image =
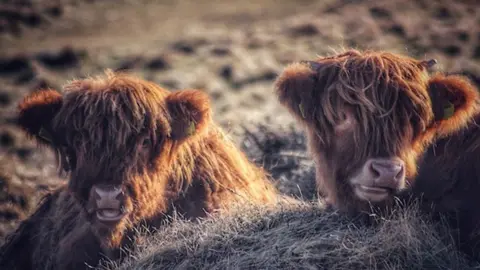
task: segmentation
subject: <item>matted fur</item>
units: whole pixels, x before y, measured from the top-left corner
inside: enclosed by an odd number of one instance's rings
[[[188,219],[203,217],[208,213],[221,212],[238,203],[247,202],[264,204],[273,203],[278,199],[276,190],[263,170],[252,163],[245,156],[212,120],[208,95],[197,90],[168,91],[152,83],[130,75],[107,71],[105,76],[72,81],[65,86],[61,97],[53,90],[33,93],[20,104],[19,122],[31,136],[38,138],[40,142],[54,148],[59,154],[63,170],[69,173],[68,185],[59,189],[47,210],[38,212],[24,222],[36,222],[36,227],[22,227],[8,240],[13,243],[21,238],[28,251],[16,255],[15,246],[7,243],[2,249],[2,254],[15,254],[15,256],[1,257],[1,263],[13,265],[20,260],[27,260],[33,263],[30,267],[70,269],[86,267],[86,263],[95,265],[102,256],[117,260],[121,254],[121,249],[132,244],[131,236],[138,226],[154,228],[164,223],[167,215],[174,211]],[[89,205],[90,190],[94,184],[120,186],[126,198],[123,205],[128,215],[112,228],[105,228],[93,222],[95,214]]]
[[[344,210],[355,212],[371,209],[367,202],[358,200],[354,194],[348,180],[353,175],[371,158],[380,157],[399,157],[405,164],[407,182],[401,188],[409,186],[416,175],[418,158],[435,138],[446,136],[466,125],[477,108],[478,92],[465,77],[438,74],[431,76],[428,72],[426,62],[388,52],[350,50],[330,57],[319,58],[308,63],[295,63],[288,66],[275,82],[275,91],[281,103],[306,127],[310,150],[316,160],[317,170],[317,185],[321,192],[326,194],[332,204]],[[347,113],[353,120],[351,130],[338,132],[337,128],[345,119]],[[453,115],[444,115],[444,109],[449,103],[455,106]],[[391,203],[391,195],[382,205]]]

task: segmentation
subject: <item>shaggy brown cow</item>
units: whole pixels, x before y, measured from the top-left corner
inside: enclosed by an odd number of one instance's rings
[[[280,101],[305,126],[309,143],[309,148],[316,162],[316,176],[317,186],[332,206],[349,213],[369,212],[372,206],[377,206],[381,209],[391,204],[394,196],[411,184],[417,172],[417,159],[425,152],[425,148],[436,138],[447,136],[465,126],[471,118],[477,107],[478,94],[476,89],[462,76],[429,75],[428,69],[435,61],[420,61],[407,57],[386,52],[350,50],[337,55],[306,62],[292,64],[286,68],[276,81],[276,93]]]
[[[294,64],[288,67],[277,81],[276,90],[281,102],[306,126],[310,149],[317,163],[317,183],[320,192],[324,192],[332,205],[349,213],[369,212],[371,206],[388,206],[396,194],[403,200],[420,199],[422,208],[436,218],[443,218],[446,214],[461,249],[470,255],[479,258],[480,227],[480,198],[477,194],[480,189],[479,172],[480,156],[480,127],[476,124],[480,119],[478,91],[464,76],[436,74],[430,77],[427,70],[435,61],[418,61],[414,59],[389,53],[368,51],[362,52],[352,50],[342,54],[303,64]],[[417,175],[417,164],[421,165]]]
[[[24,222],[1,250],[1,269],[20,269],[78,269],[97,264],[101,256],[116,260],[121,255],[120,248],[129,246],[133,234],[140,226],[153,227],[160,226],[165,220],[165,216],[175,210],[188,219],[203,217],[208,213],[227,209],[234,203],[242,202],[267,203],[276,201],[276,190],[262,170],[249,161],[212,120],[208,95],[198,90],[167,91],[150,82],[125,74],[118,74],[108,71],[104,77],[76,80],[65,86],[63,94],[53,90],[38,91],[26,97],[20,105],[19,123],[29,134],[57,151],[62,168],[71,175],[67,185],[47,197],[36,212]]]

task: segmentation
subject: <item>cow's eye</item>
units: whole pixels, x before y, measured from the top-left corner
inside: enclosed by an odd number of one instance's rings
[[[349,111],[343,111],[338,114],[338,121],[336,124],[335,130],[338,132],[341,132],[350,129],[354,123],[354,121],[352,113]]]
[[[145,148],[150,148],[152,144],[151,141],[151,139],[150,138],[146,138],[143,140],[142,147]]]

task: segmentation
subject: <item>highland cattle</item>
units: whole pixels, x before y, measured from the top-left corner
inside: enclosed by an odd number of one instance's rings
[[[155,228],[168,222],[168,216],[174,212],[186,219],[192,220],[204,217],[209,213],[227,211],[233,205],[244,202],[263,204],[274,203],[277,199],[277,191],[263,170],[251,163],[212,119],[212,112],[207,93],[197,90],[182,90],[171,92],[153,83],[131,75],[107,71],[105,76],[72,81],[65,86],[62,92],[51,90],[37,91],[27,96],[19,105],[19,123],[29,135],[45,146],[52,148],[57,154],[61,168],[69,177],[67,184],[45,197],[36,212],[23,222],[0,249],[0,269],[79,269],[97,265],[102,258],[121,259],[123,250],[132,245],[134,232],[141,228]]]
[[[382,211],[390,209],[395,199],[405,201],[420,200],[423,210],[437,218],[447,215],[453,229],[458,232],[458,239],[461,249],[472,255],[478,256],[475,247],[480,240],[478,228],[480,224],[479,197],[475,194],[480,190],[479,171],[479,129],[475,122],[480,119],[478,90],[466,77],[459,75],[446,75],[439,72],[432,74],[428,69],[435,64],[435,60],[419,60],[390,52],[349,50],[336,55],[289,65],[277,79],[275,89],[278,99],[304,127],[307,135],[309,149],[316,163],[316,180],[318,191],[331,206],[349,214],[371,213],[374,209]]]

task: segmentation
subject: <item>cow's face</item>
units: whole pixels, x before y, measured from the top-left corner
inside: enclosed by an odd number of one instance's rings
[[[35,136],[39,141],[52,147],[59,153],[63,168],[70,176],[68,188],[82,206],[87,217],[98,230],[107,232],[117,228],[152,217],[160,210],[166,193],[173,163],[178,166],[176,151],[189,140],[198,139],[207,127],[210,120],[210,107],[207,95],[200,91],[188,90],[171,93],[151,83],[130,76],[107,73],[106,78],[90,79],[75,81],[66,86],[64,95],[52,90],[35,92],[26,98],[20,105],[20,123],[30,135]]]
[[[397,192],[405,188],[416,173],[416,161],[434,137],[446,135],[464,125],[474,112],[477,96],[476,90],[463,78],[455,76],[429,75],[427,69],[434,61],[420,61],[388,53],[350,51],[341,55],[293,65],[289,66],[277,80],[276,89],[280,101],[305,125],[309,139],[310,149],[317,161],[317,182],[320,189],[326,192],[329,200],[338,207],[349,210],[365,209],[371,204],[384,204],[390,201]]]

